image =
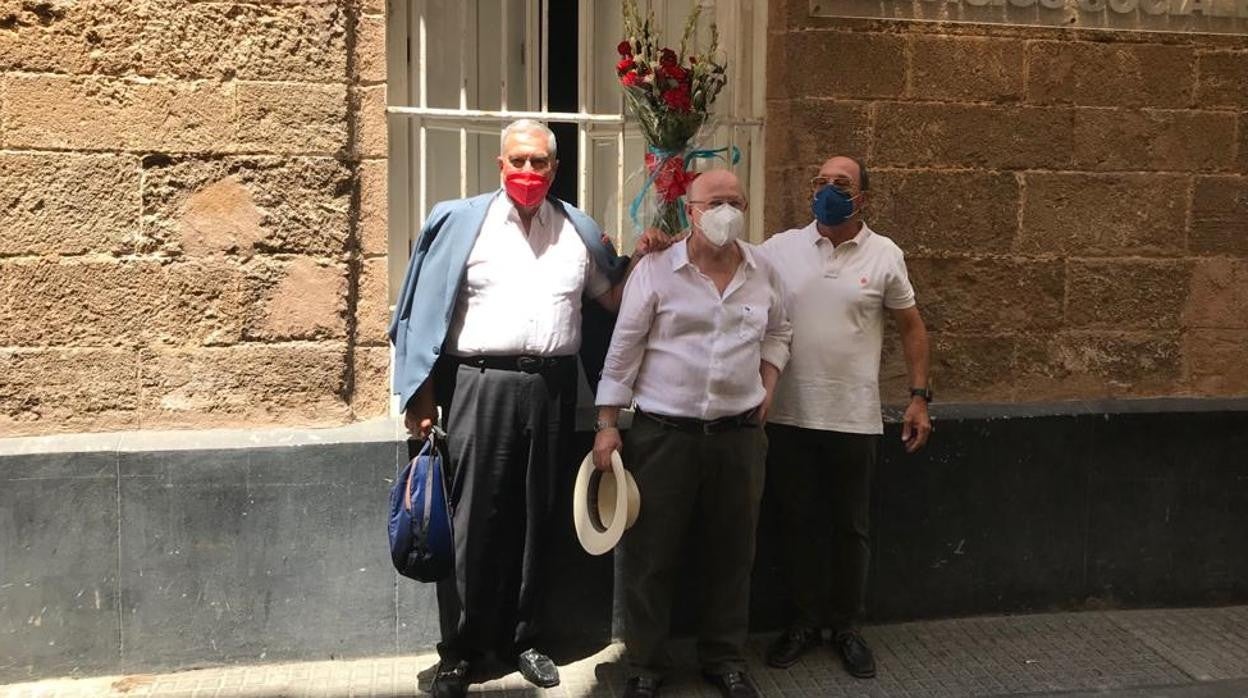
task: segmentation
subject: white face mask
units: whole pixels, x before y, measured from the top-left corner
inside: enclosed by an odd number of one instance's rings
[[[722,247],[728,243],[741,237],[744,231],[745,221],[742,211],[728,204],[723,204],[702,213],[700,220],[700,227],[707,240],[716,247]]]

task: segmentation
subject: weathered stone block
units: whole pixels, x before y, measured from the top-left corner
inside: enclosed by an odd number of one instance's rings
[[[921,99],[961,101],[1015,101],[1021,98],[1024,90],[1023,78],[1024,42],[1016,40],[1002,40],[974,37],[916,36],[911,39],[912,51],[911,96]]]
[[[1016,358],[1016,394],[1027,400],[1083,399],[1151,396],[1173,394],[1181,378],[1182,362],[1179,333],[1101,332],[1068,331],[1053,335],[1020,337]]]
[[[1192,265],[1185,261],[1151,261],[1118,259],[1114,260],[1073,260],[1068,263],[1067,324],[1073,328],[1098,328],[1116,331],[1147,329],[1170,329],[1178,327],[1187,298]]]
[[[388,264],[386,258],[363,259],[360,266],[359,289],[356,310],[357,319],[356,340],[359,345],[379,345],[388,343],[387,332],[390,320],[388,283]]]
[[[1009,401],[1012,397],[1012,384],[1014,380],[1013,359],[1015,340],[1012,335],[960,335],[941,332],[931,334],[931,383],[941,401]],[[907,386],[898,384],[895,389],[903,394]]]
[[[103,349],[49,349],[27,350],[0,349],[0,437],[61,432],[118,429],[135,426],[138,422],[139,384],[139,353],[129,350]]]
[[[1243,109],[1248,108],[1248,51],[1220,52],[1200,53],[1198,60],[1198,70],[1199,78],[1196,103],[1206,107],[1237,107]]]
[[[136,156],[55,154],[49,153],[12,153],[0,155],[0,256],[25,255],[76,254],[117,250],[130,237],[137,234],[139,226],[139,164]]]
[[[1183,338],[1183,357],[1189,388],[1201,396],[1241,396],[1248,392],[1248,331],[1241,329],[1198,329],[1188,332]]]
[[[194,2],[186,0],[163,0],[159,2],[132,2],[128,0],[92,0],[88,2],[30,3],[7,2],[3,9],[7,29],[0,33],[0,70],[85,74],[90,73],[160,77],[338,82],[346,79],[345,14],[340,3],[309,2],[279,3]]]
[[[345,85],[324,85],[277,83],[241,83],[237,85],[239,117],[237,149],[268,153],[332,154],[345,149],[347,142],[347,94]]]
[[[1012,173],[877,170],[872,173],[867,219],[875,230],[894,239],[907,253],[949,252],[959,254],[1004,253],[1012,248],[1018,228],[1019,184]]]
[[[793,228],[803,227],[813,220],[810,207],[811,193],[809,181],[818,173],[818,165],[811,167],[797,167],[766,171],[767,185],[765,191],[764,230],[759,238],[764,238],[776,233]]]
[[[1193,267],[1189,293],[1182,317],[1182,325],[1187,328],[1248,330],[1248,260],[1240,260],[1217,258],[1196,260]]]
[[[1220,112],[1133,110],[1113,108],[1084,108],[1076,110],[1074,121],[1074,157],[1076,166],[1081,169],[1195,171],[1229,169],[1234,167],[1233,150],[1227,146],[1234,141],[1236,126],[1235,114]]]
[[[252,300],[249,306],[253,309],[244,329],[244,338],[248,340],[313,340],[346,337],[347,270],[345,265],[304,257],[290,259],[257,259],[247,266],[247,280]]]
[[[861,99],[876,97],[900,97],[905,89],[905,39],[894,35],[813,31],[785,34],[783,39],[773,42],[776,48],[768,58],[768,89],[773,97],[843,97]]]
[[[1073,113],[1070,109],[1011,106],[888,103],[879,105],[875,133],[875,165],[904,167],[951,166],[997,169],[1067,167],[1071,161]]]
[[[1218,254],[1248,257],[1248,177],[1212,176],[1196,178],[1192,207],[1190,239],[1191,252],[1201,254]]]
[[[359,213],[357,227],[361,251],[367,255],[387,254],[389,233],[388,226],[388,193],[387,160],[366,160],[359,163],[358,171],[359,201]]]
[[[1027,93],[1029,101],[1046,104],[1061,103],[1096,106],[1146,106],[1168,108],[1186,107],[1192,102],[1195,54],[1192,47],[1151,44],[1103,43],[1054,41],[1039,41],[1028,44]]]
[[[27,347],[64,345],[83,346],[134,346],[156,342],[179,346],[223,344],[238,342],[246,309],[242,270],[225,260],[166,264],[153,261],[121,261],[74,258],[58,261],[16,261],[0,264],[0,296],[8,301],[0,307],[0,346]]]
[[[870,135],[870,121],[868,109],[864,104],[811,99],[773,100],[768,102],[766,159],[768,167],[812,166],[818,168],[829,156],[839,153],[866,157]]]
[[[352,186],[350,169],[333,159],[306,157],[291,158],[255,157],[208,159],[151,156],[144,160],[145,183],[143,192],[144,238],[136,247],[142,251],[161,250],[196,255],[222,253],[248,256],[255,252],[283,252],[331,256],[344,253],[349,233],[350,194]]]
[[[353,89],[353,98],[358,105],[356,113],[355,153],[358,157],[369,158],[379,158],[386,157],[388,152],[387,119],[386,109],[387,103],[386,85],[378,85]]]
[[[339,424],[350,419],[350,412],[343,396],[347,354],[344,341],[289,345],[251,345],[199,350],[165,350],[144,352],[141,377],[143,389],[140,410],[144,428],[187,426],[245,426],[253,428],[268,424],[293,423],[309,426]]]
[[[234,88],[230,83],[200,82],[153,83],[107,78],[76,78],[42,75],[11,75],[5,78],[5,98],[3,107],[4,145],[8,147],[96,150],[220,151],[227,148],[234,131]]]
[[[935,331],[968,334],[999,334],[1017,330],[1035,330],[1056,328],[1061,324],[1065,274],[1064,266],[1056,260],[1026,260],[935,258],[911,258],[907,263],[911,280],[916,290],[918,304],[929,328]]]
[[[1024,198],[1022,229],[1018,249],[1029,254],[1087,255],[1113,255],[1122,254],[1163,255],[1182,254],[1185,244],[1183,232],[1186,215],[1187,177],[1180,175],[1049,173],[1029,173],[1024,175],[1026,191]]]
[[[391,396],[390,387],[390,349],[386,347],[356,347],[353,352],[354,364],[353,377],[354,381],[351,407],[356,419],[366,419],[388,415]]]
[[[386,81],[386,21],[383,16],[365,16],[359,18],[356,28],[355,45],[355,67],[357,80],[366,83],[377,83]]]

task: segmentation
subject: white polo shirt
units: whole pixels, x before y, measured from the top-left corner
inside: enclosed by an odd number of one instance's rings
[[[570,221],[547,200],[541,205],[526,236],[516,209],[509,197],[500,193],[489,206],[482,228],[467,261],[465,273],[448,332],[448,351],[455,355],[513,355],[566,356],[579,351],[582,296],[598,297],[612,288],[609,279],[591,260],[584,243]]]
[[[871,231],[865,224],[854,238],[836,246],[820,235],[814,221],[805,227],[779,233],[762,244],[759,251],[770,260],[784,285],[783,298],[793,331],[789,364],[779,380],[768,421],[807,428],[853,433],[880,434],[883,430],[878,384],[885,310],[910,308],[916,302],[900,248],[888,238]]]

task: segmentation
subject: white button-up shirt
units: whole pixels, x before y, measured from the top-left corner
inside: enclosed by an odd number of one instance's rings
[[[680,241],[663,251],[649,254],[636,265],[628,280],[595,401],[601,406],[627,406],[634,402],[641,410],[663,415],[711,420],[744,413],[760,405],[766,395],[759,371],[762,359],[782,370],[788,359],[791,330],[782,305],[777,277],[765,260],[755,257],[752,245],[738,242],[744,258],[721,296],[713,281],[689,261],[686,241]]]
[[[784,284],[784,303],[793,328],[790,362],[779,380],[768,419],[772,422],[808,428],[855,433],[883,433],[878,384],[885,309],[902,309],[915,305],[914,291],[908,279],[902,251],[889,239],[870,230],[865,224],[855,237],[837,246],[820,235],[813,220],[807,227],[776,234],[760,246],[759,253],[770,260]]]
[[[518,212],[508,196],[500,193],[489,206],[482,228],[470,254],[448,334],[448,352],[457,355],[518,355],[560,356],[576,354],[580,346],[581,309],[583,293],[595,299],[612,288],[610,281],[594,263],[572,223],[547,200],[537,211],[526,237]]]

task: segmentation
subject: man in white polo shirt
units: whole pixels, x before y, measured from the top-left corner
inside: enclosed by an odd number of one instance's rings
[[[759,692],[746,672],[743,648],[747,633],[750,579],[755,547],[755,531],[762,492],[767,439],[762,429],[775,383],[787,360],[790,332],[774,271],[739,239],[744,232],[746,199],[736,176],[724,169],[699,175],[689,190],[688,211],[693,231],[688,238],[641,260],[628,280],[596,398],[600,413],[593,457],[598,469],[609,470],[610,452],[620,449],[637,483],[643,505],[638,519],[621,543],[621,574],[625,621],[624,636],[629,672],[624,698],[652,698],[671,663],[666,647],[672,603],[682,558],[690,542],[701,563],[697,652],[704,674],[726,697],[753,698]],[[616,421],[620,408],[636,403],[636,417],[622,444]]]
[[[779,382],[768,424],[767,500],[774,502],[780,518],[784,572],[796,611],[790,626],[767,651],[767,664],[781,669],[792,665],[808,649],[820,643],[823,628],[831,628],[834,645],[848,672],[858,678],[874,677],[875,661],[858,628],[864,607],[869,561],[869,492],[879,435],[883,432],[878,381],[885,314],[891,314],[899,327],[911,387],[901,435],[908,453],[923,447],[931,430],[927,406],[932,396],[928,383],[928,340],[900,249],[889,239],[871,230],[862,219],[870,192],[866,166],[856,158],[840,156],[827,160],[811,183],[812,223],[771,237],[760,248],[780,274],[785,286],[785,304],[793,329],[791,359]]]

